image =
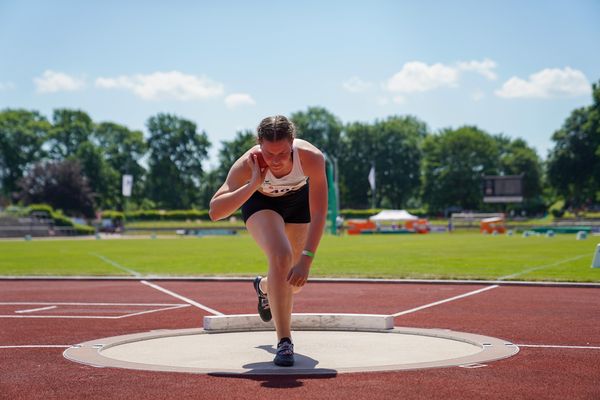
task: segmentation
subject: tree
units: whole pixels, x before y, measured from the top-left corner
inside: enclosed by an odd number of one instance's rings
[[[44,203],[51,205],[55,209],[60,209],[66,214],[72,216],[83,216],[89,218],[94,218],[94,205],[93,194],[88,184],[87,178],[83,174],[78,161],[71,160],[56,162],[49,162],[37,164],[19,183],[21,190],[19,197],[25,204]]]
[[[51,127],[47,119],[35,111],[30,111],[19,109],[7,109],[0,112],[0,192],[8,196],[13,192],[18,190],[18,181],[31,166],[45,156],[45,152],[42,147],[46,139]]]
[[[199,192],[199,197],[198,202],[200,207],[207,210],[210,206],[210,202],[214,194],[223,183],[225,181],[219,178],[220,174],[219,170],[215,169],[204,174],[204,175]]]
[[[600,81],[592,85],[593,105],[574,110],[566,120],[561,128],[553,134],[552,139],[556,144],[550,152],[548,159],[548,176],[551,186],[566,200],[567,204],[577,209],[587,203],[600,201]]]
[[[544,207],[542,196],[542,164],[540,159],[535,150],[529,146],[523,139],[519,139],[511,140],[508,138],[499,135],[494,137],[498,145],[499,151],[499,174],[504,175],[523,175],[523,193],[524,201],[522,206],[533,211]]]
[[[94,130],[94,140],[103,151],[103,157],[112,171],[116,171],[111,178],[111,184],[116,186],[116,197],[112,200],[123,209],[123,198],[120,194],[121,180],[123,175],[128,174],[133,176],[134,183],[132,194],[132,199],[140,204],[143,199],[143,185],[145,174],[144,168],[139,164],[139,160],[142,159],[148,148],[141,131],[132,131],[124,126],[110,122],[104,122],[97,125]]]
[[[451,129],[444,129],[438,134],[427,137],[424,142],[423,179],[423,200],[428,204],[430,211],[442,211],[450,206],[457,206],[464,209],[477,209],[481,207],[482,201],[481,181],[482,175],[494,175],[498,173],[498,146],[496,141],[487,133],[473,126],[465,126],[455,130]]]
[[[90,187],[95,199],[95,204],[104,209],[111,209],[120,204],[120,197],[121,182],[119,173],[104,159],[104,155],[101,147],[95,145],[90,142],[84,142],[79,147],[75,155],[68,158],[70,160],[78,161]]]
[[[411,116],[401,117],[395,116],[381,121],[377,121],[372,125],[361,123],[353,123],[346,126],[339,165],[340,173],[340,194],[342,207],[362,208],[370,206],[372,193],[367,178],[373,164],[376,172],[376,205],[387,207],[399,208],[406,205],[409,199],[419,192],[420,180],[421,143],[427,132],[426,124]]]
[[[141,131],[131,131],[125,126],[109,122],[104,122],[99,124],[95,127],[94,134],[95,139],[103,150],[107,162],[117,171],[122,174],[131,174],[139,176],[143,175],[143,169],[138,162],[144,155],[148,148]]]
[[[385,120],[376,122],[374,126],[374,130],[376,137],[376,154],[374,161],[376,176],[376,186],[377,196],[381,198],[381,206],[395,208],[405,207],[409,199],[418,193],[420,186],[420,168],[422,156],[421,144],[427,133],[426,124],[411,116],[404,117],[391,117]]]
[[[370,207],[372,195],[367,178],[375,153],[376,143],[372,125],[359,122],[355,122],[346,126],[341,148],[340,156],[338,165],[339,171],[339,182],[340,204],[340,208],[366,208]]]
[[[234,139],[230,141],[222,141],[218,156],[219,160],[219,166],[215,169],[204,174],[200,192],[199,205],[203,208],[208,208],[213,195],[224,182],[231,167],[236,160],[248,150],[256,144],[256,136],[254,132],[250,130],[238,131]]]
[[[219,165],[217,178],[222,181],[226,179],[227,174],[234,162],[248,150],[252,147],[257,144],[256,139],[256,134],[250,130],[243,131],[237,131],[235,138],[231,141],[221,141],[221,148],[219,151]]]
[[[203,174],[202,161],[207,158],[210,143],[205,132],[197,133],[197,127],[193,122],[168,114],[159,114],[150,118],[147,123],[150,135],[148,142],[150,152],[148,160],[149,168],[147,183],[147,192],[150,199],[156,202],[159,206],[175,209],[190,208],[198,199],[198,192]]]
[[[298,137],[306,140],[312,143],[322,151],[333,157],[339,157],[342,124],[340,120],[326,109],[321,107],[309,107],[306,112],[296,112],[291,115],[291,119],[297,129]]]
[[[55,160],[79,160],[83,174],[88,178],[88,183],[97,200],[96,204],[103,208],[113,208],[120,203],[120,176],[117,170],[112,167],[109,162],[113,153],[107,153],[114,150],[113,144],[116,140],[127,144],[126,135],[110,135],[110,128],[114,126],[114,130],[118,129],[116,124],[102,124],[96,127],[89,115],[81,110],[58,109],[53,112],[53,124],[49,137],[50,157]],[[127,131],[125,127],[120,127]]]
[[[71,156],[75,155],[81,144],[89,141],[93,131],[93,123],[88,114],[80,110],[60,109],[55,109],[53,115],[53,124],[49,135],[50,155],[53,160],[64,160]]]

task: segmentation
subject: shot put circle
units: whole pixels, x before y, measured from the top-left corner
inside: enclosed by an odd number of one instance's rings
[[[71,347],[63,353],[66,358],[73,361],[95,366],[143,370],[211,374],[275,375],[287,374],[310,375],[378,371],[391,371],[462,366],[475,366],[510,357],[518,353],[519,349],[516,345],[496,338],[449,330],[406,328],[396,328],[383,330],[301,330],[293,332],[296,364],[292,367],[277,367],[272,362],[276,350],[273,344],[276,339],[274,331],[222,332],[214,333],[203,329],[163,330],[94,340]]]

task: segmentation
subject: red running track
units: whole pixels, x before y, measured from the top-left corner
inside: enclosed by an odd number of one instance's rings
[[[502,338],[521,346],[521,351],[516,356],[473,369],[457,367],[411,371],[287,377],[223,377],[191,374],[152,372],[92,367],[71,362],[63,358],[64,347],[17,347],[22,346],[67,346],[94,339],[156,329],[177,329],[201,327],[203,316],[210,313],[193,306],[185,306],[183,301],[136,281],[0,281],[0,399],[271,399],[386,399],[390,398],[499,399],[600,399],[600,288],[502,286],[415,311],[395,318],[395,325],[425,328],[444,328]],[[485,285],[325,283],[310,283],[296,298],[294,312],[321,312],[394,314],[490,287]],[[160,286],[224,314],[255,313],[256,300],[250,282],[154,281]],[[91,316],[103,318],[63,318],[67,316]]]

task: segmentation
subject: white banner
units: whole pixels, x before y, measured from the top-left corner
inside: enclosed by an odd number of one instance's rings
[[[375,168],[376,167],[372,166],[369,173],[368,178],[369,183],[372,190],[375,190]]]
[[[122,180],[122,192],[123,196],[128,197],[130,197],[132,192],[133,179],[132,175],[123,175]]]

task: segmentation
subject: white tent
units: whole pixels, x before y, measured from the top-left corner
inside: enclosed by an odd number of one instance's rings
[[[399,221],[416,220],[419,218],[409,213],[405,210],[384,210],[369,218],[370,220],[375,221]]]
[[[491,218],[487,218],[481,219],[482,224],[483,223],[487,223],[502,222],[504,221],[504,218],[502,217],[489,217]]]

